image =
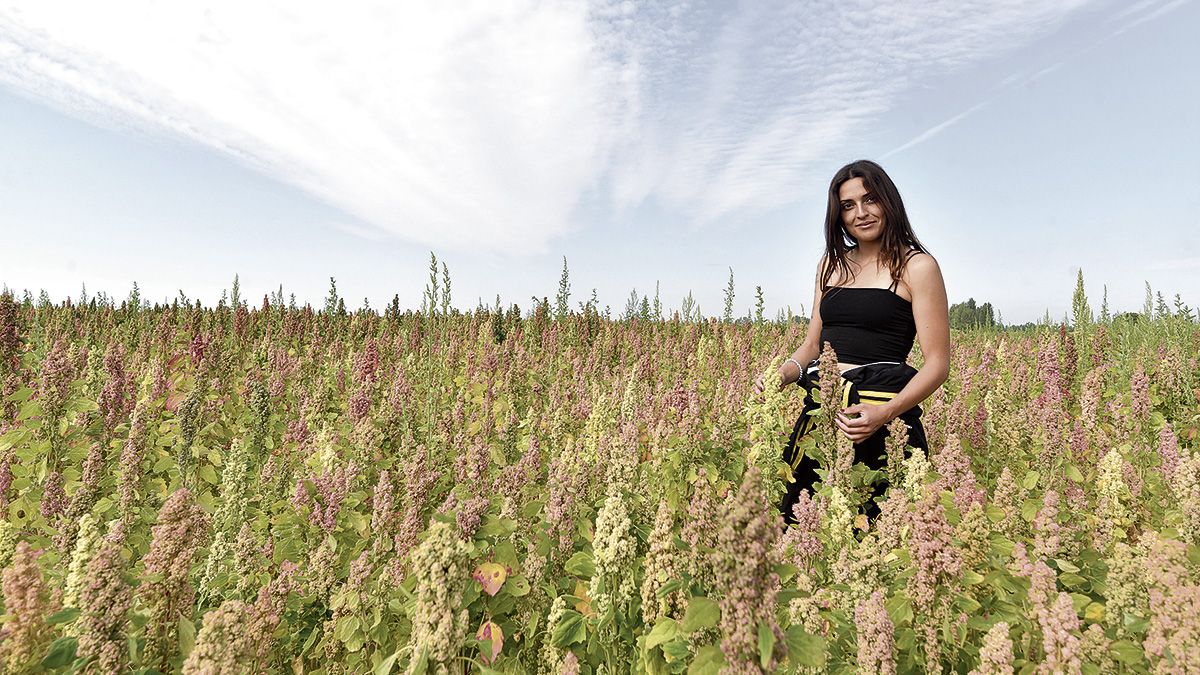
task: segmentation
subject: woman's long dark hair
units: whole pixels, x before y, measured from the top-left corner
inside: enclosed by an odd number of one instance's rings
[[[836,172],[830,184],[825,228],[826,248],[826,263],[821,282],[822,293],[828,289],[833,272],[840,271],[839,278],[846,284],[856,277],[850,267],[847,254],[853,248],[847,240],[857,246],[857,239],[844,228],[839,190],[843,183],[854,178],[861,178],[867,191],[878,200],[884,214],[884,228],[881,245],[881,259],[889,268],[893,282],[898,284],[911,250],[928,253],[912,231],[899,191],[885,171],[877,163],[867,160],[858,160],[843,167]]]

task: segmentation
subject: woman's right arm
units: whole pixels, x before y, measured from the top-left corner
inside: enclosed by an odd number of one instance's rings
[[[820,313],[821,283],[825,262],[824,254],[818,264],[815,280],[811,319],[808,324],[804,341],[791,355],[792,359],[800,364],[806,364],[819,356],[820,350],[820,336],[822,325]],[[800,368],[790,362],[785,362],[778,371],[781,389],[799,380],[801,375]]]

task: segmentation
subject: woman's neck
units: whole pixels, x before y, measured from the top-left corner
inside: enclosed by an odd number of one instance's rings
[[[860,267],[864,267],[869,264],[873,263],[877,266],[882,247],[876,243],[872,242],[867,244],[859,243],[857,247],[853,249],[854,253],[853,261]]]

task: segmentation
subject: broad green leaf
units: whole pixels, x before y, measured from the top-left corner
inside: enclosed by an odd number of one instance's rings
[[[724,656],[719,647],[712,645],[708,645],[698,649],[696,655],[687,671],[688,675],[718,675],[725,664]]]
[[[566,648],[573,644],[582,643],[587,636],[584,618],[580,613],[570,610],[566,610],[551,634],[551,642],[554,647]]]
[[[570,574],[584,578],[589,579],[593,576],[595,570],[592,554],[583,551],[575,553],[565,564],[564,569]]]
[[[764,669],[768,667],[771,661],[776,641],[776,637],[774,633],[766,622],[761,622],[758,627],[758,643],[760,659],[760,664]]]
[[[181,617],[178,622],[178,636],[181,655],[185,661],[195,647],[196,629],[192,621],[187,618]]]
[[[56,640],[51,644],[47,653],[43,658],[41,662],[42,667],[49,669],[60,668],[70,664],[75,660],[78,645],[78,641],[76,637],[63,637]]]
[[[1070,573],[1078,573],[1081,568],[1066,560],[1055,558],[1054,561],[1060,571]]]
[[[205,464],[197,472],[198,477],[211,485],[217,485],[219,481],[214,468],[210,465]]]
[[[1110,643],[1109,650],[1113,657],[1119,662],[1126,665],[1132,665],[1144,662],[1144,652],[1141,647],[1128,640],[1118,640]]]
[[[514,597],[521,597],[527,595],[531,589],[530,584],[527,578],[523,576],[513,576],[508,579],[506,586],[507,592]]]
[[[682,622],[682,631],[687,634],[716,626],[720,619],[720,612],[719,605],[712,599],[702,596],[694,596],[689,599],[687,611]]]
[[[400,655],[400,651],[396,651],[379,663],[373,671],[373,675],[390,675],[390,674],[395,664]]]
[[[358,617],[353,615],[344,617],[337,622],[334,632],[334,638],[344,643],[348,641],[358,630],[360,626],[360,621]]]
[[[426,671],[428,667],[428,648],[423,646],[421,652],[413,666],[406,671],[406,675],[423,675]]]
[[[911,603],[907,596],[902,594],[897,594],[892,596],[886,601],[885,606],[892,621],[897,626],[911,620],[913,615]]]
[[[813,668],[823,668],[826,661],[826,643],[825,638],[807,633],[802,626],[795,625],[788,628],[786,635],[786,639],[789,657],[793,663]]]
[[[46,618],[46,624],[53,625],[70,623],[76,620],[82,611],[77,608],[65,608]]]
[[[656,623],[651,631],[646,638],[645,645],[646,649],[651,649],[675,638],[680,632],[678,622],[668,617],[663,617]]]
[[[1038,485],[1039,475],[1036,470],[1029,470],[1022,481],[1022,486],[1027,490],[1032,490]]]
[[[659,599],[663,598],[675,591],[683,588],[684,583],[681,579],[675,578],[677,579],[672,579],[659,588],[656,594]]]

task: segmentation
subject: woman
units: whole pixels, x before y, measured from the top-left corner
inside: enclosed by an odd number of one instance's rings
[[[825,226],[826,250],[818,265],[812,316],[804,342],[779,369],[780,388],[796,381],[811,393],[817,379],[817,359],[822,345],[828,341],[838,355],[840,375],[850,383],[835,420],[838,429],[855,443],[855,461],[882,469],[887,423],[900,416],[909,428],[909,446],[927,448],[918,405],[947,379],[949,368],[949,331],[947,297],[940,269],[912,232],[899,192],[884,170],[873,161],[859,160],[840,169],[831,181]],[[784,456],[793,467],[795,482],[790,484],[781,507],[787,522],[794,522],[792,510],[801,489],[809,489],[818,481],[816,460],[796,452],[796,441],[811,429],[810,415],[800,415]],[[923,356],[923,366],[919,371],[904,362],[917,336]],[[818,407],[810,393],[806,394],[805,411]],[[878,509],[872,500],[867,506],[869,515]],[[760,377],[755,388],[760,392],[764,386]]]

